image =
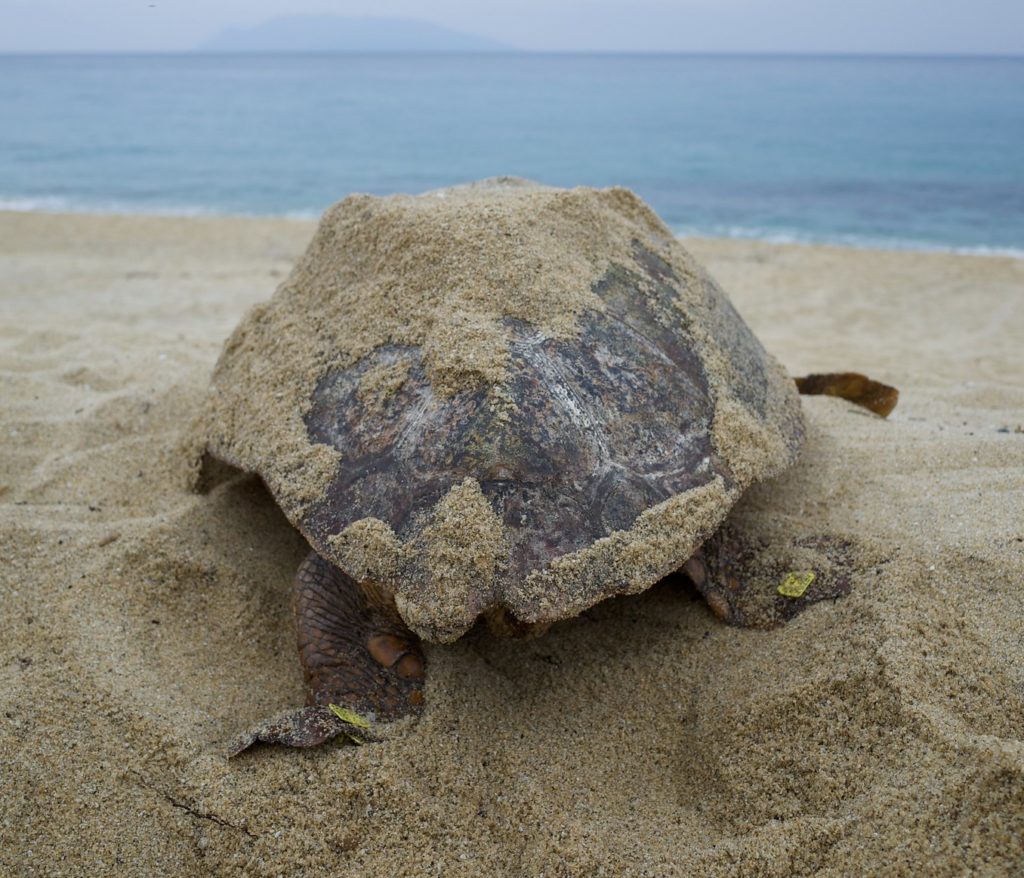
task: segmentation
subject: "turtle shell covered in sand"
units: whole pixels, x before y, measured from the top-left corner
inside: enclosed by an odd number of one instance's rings
[[[258,475],[313,549],[295,579],[299,645],[309,691],[307,707],[252,731],[239,746],[262,740],[309,745],[351,728],[352,710],[380,721],[416,710],[423,702],[424,661],[418,638],[450,642],[484,616],[499,632],[518,633],[573,616],[612,595],[640,592],[683,566],[722,617],[729,617],[727,575],[700,550],[747,487],[793,463],[804,432],[797,387],[740,318],[722,291],[645,203],[624,188],[559,190],[503,178],[414,196],[349,196],[326,212],[307,251],[270,301],[251,309],[226,344],[213,376],[202,432],[207,454]]]

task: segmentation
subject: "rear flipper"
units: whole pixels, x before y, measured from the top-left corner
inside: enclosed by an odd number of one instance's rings
[[[408,629],[398,614],[391,596],[369,584],[360,584],[312,551],[300,566],[294,582],[294,607],[297,621],[299,654],[307,686],[307,706],[264,722],[237,737],[232,744],[231,756],[258,742],[277,743],[300,747],[314,746],[343,734],[360,742],[378,739],[371,723],[392,720],[418,711],[422,708],[425,661],[418,638]]]
[[[840,538],[822,535],[799,538],[784,546],[769,546],[757,543],[727,525],[714,534],[684,566],[683,570],[700,592],[715,615],[729,624],[746,627],[769,628],[784,623],[817,601],[835,598],[849,593],[851,585],[853,545]]]
[[[799,392],[804,395],[828,395],[842,398],[869,410],[883,418],[888,416],[898,403],[899,393],[896,388],[874,380],[862,374],[853,372],[835,373],[813,374],[794,379]]]

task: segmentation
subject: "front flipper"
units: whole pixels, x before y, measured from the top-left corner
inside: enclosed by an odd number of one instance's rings
[[[278,716],[253,728],[234,740],[232,756],[257,742],[278,743],[300,747],[316,746],[342,734],[360,742],[380,739],[371,726],[375,722],[386,722],[417,712],[422,708],[425,661],[419,641],[399,617],[392,596],[370,584],[360,584],[312,551],[300,566],[294,582],[294,608],[297,622],[299,654],[307,686],[307,707]]]

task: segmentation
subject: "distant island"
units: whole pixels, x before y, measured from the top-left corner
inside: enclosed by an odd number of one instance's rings
[[[416,19],[372,17],[343,17],[324,15],[280,16],[249,28],[227,28],[197,47],[200,52],[464,52],[508,51],[510,47],[492,40],[451,30],[433,23]]]

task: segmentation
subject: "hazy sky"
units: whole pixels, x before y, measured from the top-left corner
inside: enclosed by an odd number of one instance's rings
[[[255,24],[272,16],[303,13],[416,17],[525,49],[612,50],[1024,53],[1024,0],[637,0],[439,0],[430,4],[411,0],[187,0],[0,0],[0,51],[93,50],[188,50],[225,26]]]

